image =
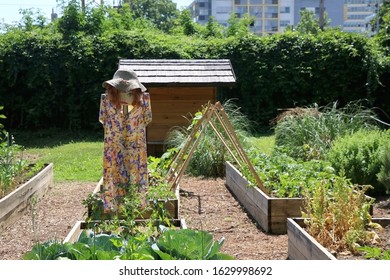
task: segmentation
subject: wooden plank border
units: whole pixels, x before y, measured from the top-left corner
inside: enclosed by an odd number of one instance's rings
[[[0,200],[0,229],[3,229],[8,226],[15,222],[25,211],[30,203],[31,199],[34,198],[39,199],[45,195],[48,189],[54,185],[53,162],[45,166],[40,172],[6,196]]]
[[[178,184],[175,189],[175,198],[171,198],[167,200],[163,200],[163,199],[157,201],[164,203],[164,207],[168,212],[171,219],[179,219],[180,196],[180,188]],[[103,177],[102,177],[97,184],[94,190],[93,191],[94,194],[98,193],[103,187]],[[140,219],[149,219],[152,213],[151,211],[146,213],[141,217],[138,218]],[[154,201],[149,201],[150,205],[152,206],[153,202]]]
[[[92,221],[88,223],[89,222],[83,221],[76,221],[76,222],[68,234],[63,241],[63,243],[73,243],[77,242],[83,230],[90,229],[89,225],[92,225],[97,223],[101,223],[103,221]],[[169,221],[173,224],[172,225],[178,228],[185,229],[187,228],[187,226],[184,219],[173,219]],[[137,224],[147,223],[149,221],[147,220],[141,219],[136,221]]]
[[[302,198],[272,198],[258,188],[256,187],[249,187],[249,182],[230,162],[226,162],[226,185],[236,198],[248,212],[259,224],[262,229],[267,233],[280,234],[287,234],[287,217],[301,217],[301,208],[304,202]]]
[[[333,255],[323,246],[318,242],[309,234],[308,234],[304,228],[304,218],[288,218],[287,221],[288,247],[288,260],[337,260],[337,258]],[[381,225],[386,226],[390,224],[390,218],[372,218],[372,221]]]

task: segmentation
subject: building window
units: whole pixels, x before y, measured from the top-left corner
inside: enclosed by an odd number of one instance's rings
[[[289,20],[281,20],[280,23],[280,27],[286,27],[292,24],[290,22]]]
[[[280,9],[280,13],[290,13],[290,7],[281,7]]]
[[[253,17],[251,16],[256,17],[262,17],[262,7],[258,6],[251,6],[250,9],[250,16]]]
[[[278,8],[275,6],[266,6],[265,9],[265,13],[264,17],[267,18],[278,18]]]
[[[235,0],[235,5],[247,5],[248,4],[248,0]]]
[[[235,8],[235,12],[236,14],[240,14],[242,15],[248,13],[248,10],[246,6],[236,6]]]
[[[272,31],[273,32],[279,31],[278,30],[278,21],[276,20],[266,20],[265,25],[265,30],[268,32]]]
[[[216,13],[219,14],[230,14],[231,12],[231,7],[216,7]]]

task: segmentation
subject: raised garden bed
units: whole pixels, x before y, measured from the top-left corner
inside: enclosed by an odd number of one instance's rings
[[[68,242],[72,243],[77,242],[83,230],[86,230],[92,228],[90,227],[94,225],[97,223],[101,223],[102,221],[89,221],[90,222],[82,221],[77,221],[71,230],[66,237],[63,242]],[[183,229],[187,227],[185,222],[184,219],[172,219],[174,220],[170,220],[171,225],[175,226],[175,227]],[[135,221],[138,225],[149,222],[147,220],[137,220]],[[104,221],[102,222],[107,222],[109,221]]]
[[[287,234],[287,218],[292,217],[300,217],[302,216],[301,212],[304,204],[304,198],[283,198],[271,197],[255,186],[253,187],[249,187],[250,183],[230,162],[226,162],[226,184],[229,189],[243,206],[265,232],[275,234]],[[368,201],[373,198],[366,196]],[[374,213],[371,206],[370,214]]]
[[[43,169],[30,179],[26,182],[4,197],[0,201],[0,230],[10,225],[17,219],[21,216],[26,209],[30,203],[31,199],[39,199],[44,196],[48,189],[53,186],[54,182],[53,169],[53,164],[51,163],[45,165]]]
[[[229,189],[264,231],[268,233],[279,234],[283,234],[287,233],[287,226],[286,222],[288,217],[301,217],[301,208],[303,204],[303,198],[274,198],[269,196],[258,188],[256,187],[248,187],[250,183],[230,162],[226,162],[226,184]]]
[[[175,196],[174,198],[170,198],[166,200],[161,199],[157,201],[162,204],[162,206],[166,209],[168,216],[172,219],[179,219],[179,200],[180,196],[179,191],[179,186],[177,186],[174,192]],[[101,178],[94,190],[93,193],[96,194],[103,189],[103,178]],[[142,217],[137,217],[137,219],[149,219],[152,213],[152,211],[145,211],[147,212],[143,212]],[[153,201],[148,202],[150,203],[151,208],[153,208]],[[90,214],[87,215],[90,217]]]
[[[287,221],[288,247],[288,259],[293,260],[337,260],[337,258],[332,254],[323,246],[312,237],[304,228],[304,218],[288,218]],[[390,225],[390,218],[373,218],[372,221],[379,224],[384,227],[385,226]]]

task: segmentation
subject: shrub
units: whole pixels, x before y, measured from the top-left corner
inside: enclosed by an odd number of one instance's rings
[[[382,165],[380,171],[377,175],[378,179],[379,182],[385,186],[387,195],[388,194],[390,194],[390,143],[387,143],[387,144],[382,151],[380,157]]]
[[[359,130],[358,132],[338,138],[333,144],[327,155],[327,159],[335,169],[338,174],[344,174],[346,177],[351,179],[352,183],[364,185],[370,185],[374,188],[367,191],[372,195],[379,195],[385,193],[385,187],[378,179],[377,174],[380,172],[383,165],[381,156],[384,152],[385,145],[390,141],[390,131],[374,130],[370,131],[364,130]]]

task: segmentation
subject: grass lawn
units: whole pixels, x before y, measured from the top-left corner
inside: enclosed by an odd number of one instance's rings
[[[103,142],[102,132],[92,132],[80,131],[74,132],[54,130],[45,130],[32,132],[20,131],[13,133],[14,137],[16,143],[23,146],[25,150],[22,156],[29,160],[33,160],[45,163],[53,163],[54,167],[54,180],[57,182],[69,181],[92,182],[98,182],[102,176],[102,164]]]
[[[25,132],[16,132],[14,135],[16,143],[23,146],[25,149],[23,156],[28,159],[33,159],[39,162],[48,163],[53,163],[54,167],[54,180],[57,182],[69,181],[92,182],[98,182],[102,175],[103,137],[100,132],[78,132],[72,133],[66,132],[49,130],[51,131]],[[271,152],[274,146],[274,137],[271,135],[251,137],[248,138],[250,144],[267,153]]]
[[[53,163],[54,167],[54,179],[56,182],[67,181],[94,182],[98,182],[102,175],[102,164],[103,142],[74,142],[50,148],[34,148],[26,149],[25,153],[30,157],[38,158],[38,162]]]
[[[264,136],[256,136],[248,137],[248,142],[254,147],[258,149],[267,154],[269,154],[273,151],[275,144],[275,137],[272,135],[268,135]]]

